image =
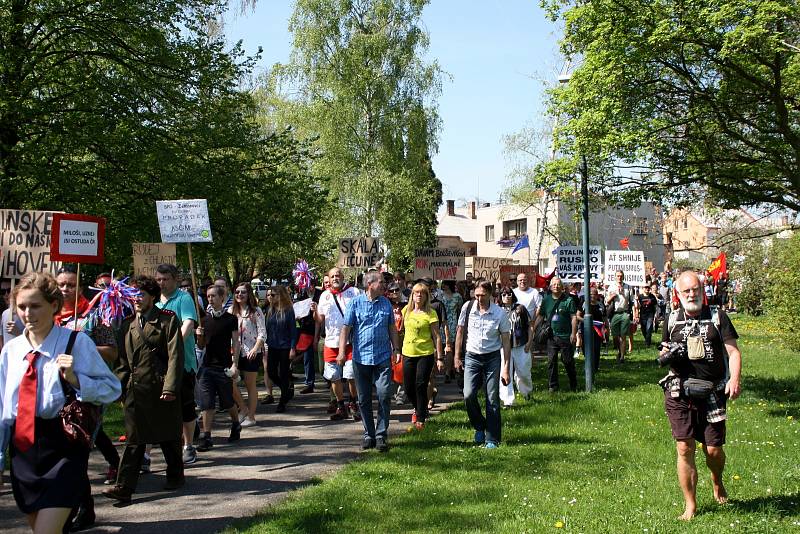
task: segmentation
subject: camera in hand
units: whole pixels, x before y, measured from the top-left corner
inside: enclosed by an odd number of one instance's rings
[[[656,360],[660,367],[670,366],[675,365],[688,358],[684,344],[679,342],[668,342],[667,347],[668,351],[656,359]]]

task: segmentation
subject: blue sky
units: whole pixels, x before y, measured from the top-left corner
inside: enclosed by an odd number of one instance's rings
[[[438,101],[442,127],[439,137],[439,153],[433,157],[434,170],[443,184],[445,199],[470,199],[477,197],[494,203],[507,185],[510,166],[504,153],[503,137],[531,124],[537,125],[543,113],[544,80],[554,81],[562,64],[557,51],[558,28],[547,20],[536,0],[499,0],[494,2],[473,0],[433,0],[423,11],[423,24],[430,36],[429,58],[435,58],[452,79],[445,81]],[[291,49],[291,37],[286,26],[293,7],[293,1],[261,0],[251,12],[240,16],[233,11],[226,17],[225,33],[230,42],[242,40],[246,51],[253,54],[260,45],[263,49],[260,71],[264,71],[277,62],[287,62]]]

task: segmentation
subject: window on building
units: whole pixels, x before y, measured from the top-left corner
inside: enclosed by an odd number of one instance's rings
[[[688,227],[688,219],[689,218],[685,217],[683,219],[683,229],[687,229]]]
[[[542,218],[537,218],[536,221],[536,235],[538,235],[541,233],[542,225]]]
[[[633,217],[633,226],[632,235],[647,235],[647,218],[643,217]]]
[[[503,233],[505,237],[517,237],[527,233],[527,219],[516,219],[518,220],[504,221],[503,224]]]
[[[489,225],[485,227],[485,241],[488,242],[492,242],[495,240],[494,229],[494,225]]]

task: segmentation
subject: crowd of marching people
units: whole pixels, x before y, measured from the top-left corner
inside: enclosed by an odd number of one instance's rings
[[[184,468],[215,446],[215,413],[227,414],[226,442],[238,442],[244,429],[258,425],[257,406],[275,404],[274,412],[285,413],[295,395],[292,365],[303,365],[301,396],[316,391],[318,370],[330,392],[327,413],[331,421],[356,421],[363,425],[362,449],[388,450],[389,407],[408,403],[413,411],[410,430],[422,430],[436,401],[439,383],[456,382],[462,390],[475,442],[491,450],[501,444],[501,410],[531,396],[534,353],[546,354],[548,390],[559,391],[558,361],[564,366],[570,391],[578,390],[575,358],[593,337],[591,361],[595,373],[600,370],[602,347],[614,347],[617,363],[623,364],[639,329],[648,348],[659,326],[679,304],[676,273],[651,271],[643,288],[629,286],[620,271],[610,284],[593,284],[590,290],[591,331],[582,331],[583,299],[580,283],[564,284],[558,277],[521,274],[504,282],[476,279],[435,281],[429,278],[407,281],[405,273],[368,272],[348,282],[339,268],[330,269],[315,285],[274,284],[260,294],[261,281],[229,283],[225,278],[205,281],[195,294],[191,277],[182,277],[175,265],[159,265],[154,276],[117,280],[106,272],[96,278],[89,292],[73,267],[64,265],[55,277],[40,273],[29,274],[12,287],[3,280],[2,355],[0,362],[0,468],[9,452],[13,497],[35,531],[79,531],[95,523],[94,506],[87,472],[89,452],[94,445],[107,463],[105,496],[120,502],[132,501],[140,474],[149,472],[151,447],[157,443],[167,464],[165,489],[176,490],[185,485]],[[88,405],[107,406],[120,400],[126,420],[122,456],[102,427],[102,413],[84,415]],[[716,278],[697,273],[704,302],[731,309],[735,293],[725,274]],[[74,405],[79,417],[69,424],[63,411]],[[69,426],[90,435],[80,440],[65,430]],[[485,414],[477,398],[480,391],[486,396]],[[377,419],[373,411],[373,389],[377,396]],[[259,392],[258,376],[263,371],[263,390]]]

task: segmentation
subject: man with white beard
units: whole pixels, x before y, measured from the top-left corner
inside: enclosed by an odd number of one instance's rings
[[[703,286],[696,273],[687,270],[677,279],[677,293],[682,307],[673,311],[664,325],[662,338],[661,363],[670,365],[670,372],[660,383],[665,391],[665,407],[677,448],[677,474],[685,502],[685,511],[678,519],[689,520],[696,514],[696,493],[698,473],[695,461],[696,441],[700,441],[711,475],[714,499],[722,505],[729,499],[722,480],[725,463],[724,445],[726,436],[726,400],[738,398],[740,391],[741,356],[736,341],[738,335],[725,312],[703,305]],[[726,378],[725,352],[728,357],[729,377]],[[676,350],[669,351],[670,344]]]

